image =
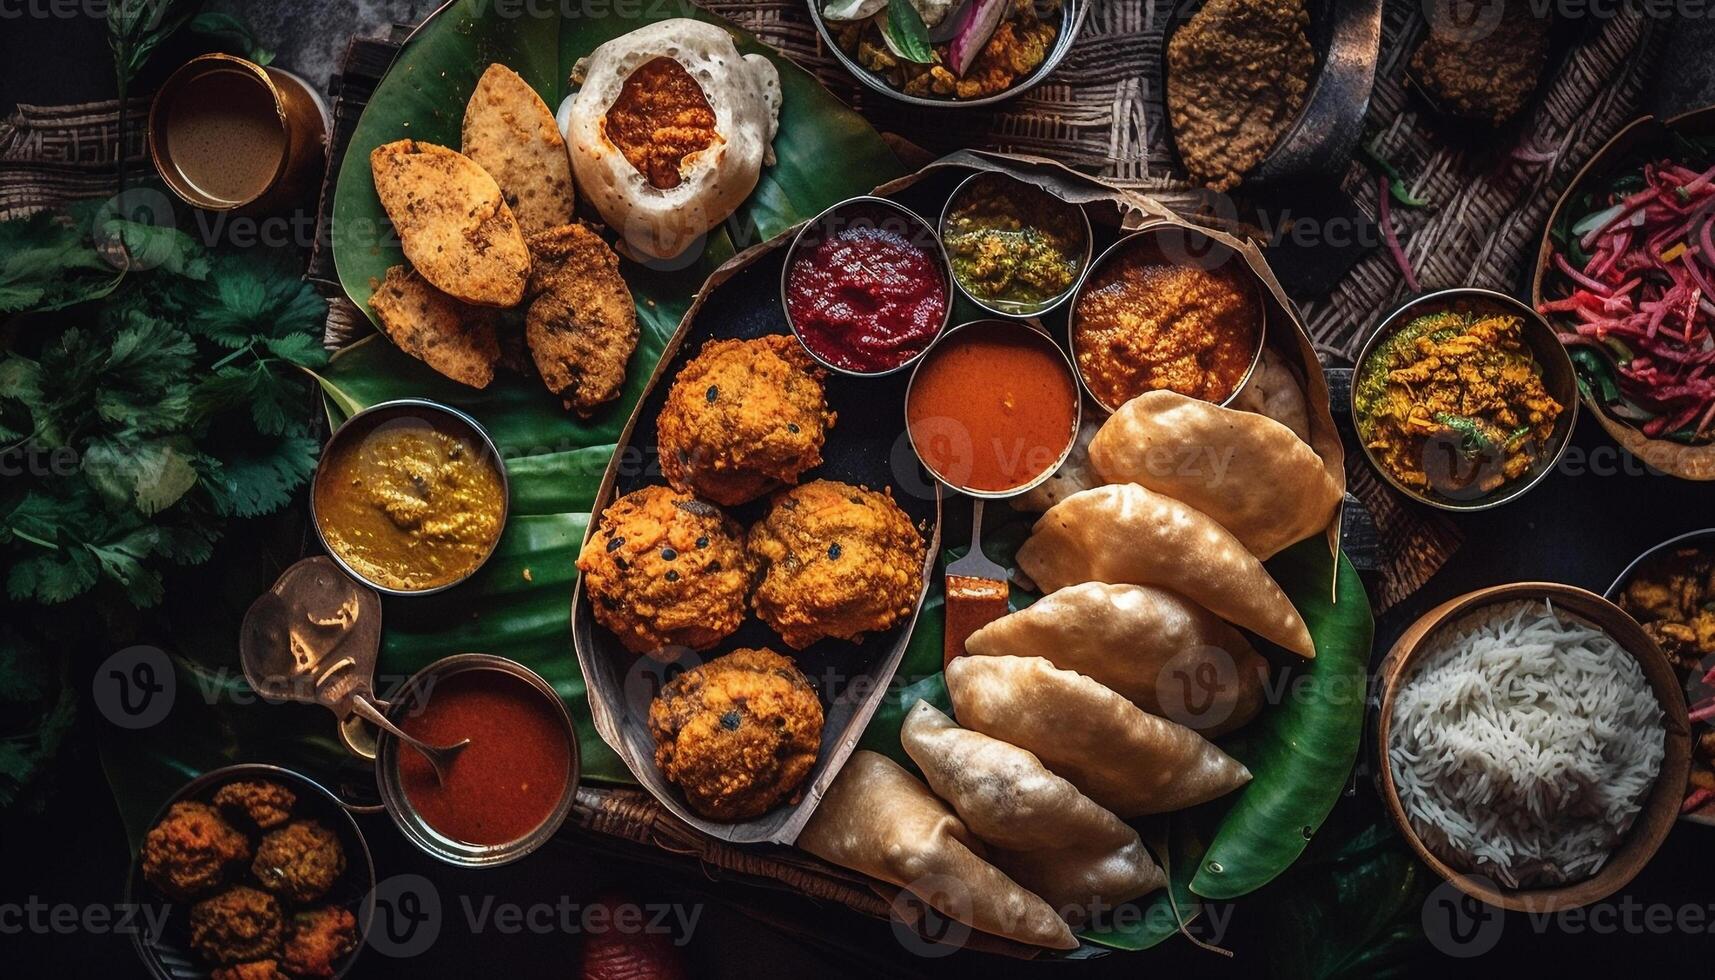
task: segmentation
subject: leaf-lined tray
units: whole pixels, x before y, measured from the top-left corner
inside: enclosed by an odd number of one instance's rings
[[[823,463],[800,479],[825,478],[887,491],[917,526],[927,545],[917,603],[909,620],[855,644],[829,638],[794,654],[774,631],[753,616],[716,648],[666,664],[627,651],[614,635],[593,621],[589,599],[579,584],[573,599],[573,635],[596,729],[642,783],[675,815],[712,836],[735,843],[792,843],[865,729],[905,651],[939,554],[940,488],[922,472],[904,436],[904,397],[908,372],[876,379],[831,374],[824,380],[829,407],[838,416],[822,450]],[[793,657],[821,695],[825,713],[820,753],[796,804],[784,804],[755,820],[726,824],[698,817],[653,763],[655,744],[646,724],[651,700],[671,676],[733,649],[763,646]],[[734,261],[703,294],[667,346],[639,406],[622,435],[592,509],[598,513],[619,496],[650,485],[661,485],[655,426],[674,378],[708,341],[791,334],[780,300],[780,274],[787,251],[784,236]],[[725,511],[747,527],[766,512],[766,498]]]

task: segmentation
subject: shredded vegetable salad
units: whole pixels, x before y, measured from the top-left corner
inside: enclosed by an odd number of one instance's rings
[[[1610,180],[1604,190],[1586,194],[1568,211],[1567,223],[1555,227],[1551,276],[1540,311],[1551,318],[1587,384],[1611,412],[1635,424],[1646,436],[1703,444],[1715,437],[1715,239],[1715,166],[1701,171],[1675,159],[1656,159]]]

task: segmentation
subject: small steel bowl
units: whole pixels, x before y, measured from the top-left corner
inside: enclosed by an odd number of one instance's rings
[[[338,835],[347,858],[347,867],[321,904],[336,904],[351,910],[356,920],[357,940],[352,950],[337,961],[335,977],[347,976],[364,949],[375,911],[376,873],[371,853],[353,812],[362,812],[316,781],[292,770],[269,764],[244,763],[208,771],[187,783],[166,800],[150,821],[149,827],[159,824],[173,805],[184,800],[208,802],[220,787],[235,781],[261,779],[285,785],[299,797],[293,815],[313,815]],[[132,909],[162,908],[168,925],[160,935],[143,926],[132,931],[133,944],[151,976],[159,980],[175,980],[207,976],[209,968],[200,955],[188,946],[188,904],[158,896],[142,876],[141,854],[133,858],[122,901]],[[139,923],[152,924],[151,916],[139,916]]]
[[[431,697],[435,684],[453,674],[482,670],[502,672],[522,680],[539,692],[559,717],[570,751],[570,765],[561,799],[547,818],[526,836],[500,845],[478,845],[452,839],[433,828],[411,803],[400,776],[399,753],[414,751],[383,730],[377,737],[376,773],[382,804],[404,836],[425,853],[445,863],[461,867],[484,868],[511,863],[535,851],[555,835],[568,816],[574,804],[581,767],[578,737],[570,714],[555,688],[533,670],[515,661],[489,654],[467,653],[450,656],[431,663],[407,680],[389,707],[388,718],[396,723],[418,706],[420,697]]]
[[[1090,7],[1082,0],[1062,0],[1059,31],[1041,66],[1003,92],[975,99],[935,98],[907,94],[894,87],[882,76],[862,66],[839,46],[833,32],[839,28],[829,24],[822,15],[823,0],[808,0],[811,17],[826,50],[863,85],[892,99],[915,106],[941,108],[960,108],[992,105],[1010,99],[1031,89],[1047,78],[1072,49]]]
[[[1531,307],[1504,293],[1475,287],[1458,287],[1425,294],[1410,300],[1383,319],[1366,340],[1355,362],[1354,391],[1369,359],[1380,341],[1419,317],[1450,310],[1513,313],[1523,318],[1522,339],[1541,369],[1545,389],[1563,408],[1547,446],[1529,473],[1485,494],[1474,491],[1471,499],[1461,499],[1432,491],[1424,492],[1400,483],[1375,455],[1360,431],[1359,441],[1370,466],[1393,487],[1413,500],[1449,512],[1474,512],[1493,508],[1518,498],[1542,481],[1558,464],[1568,448],[1579,410],[1579,392],[1571,358],[1546,320]],[[1361,430],[1353,405],[1353,430]]]
[[[1377,787],[1388,813],[1417,856],[1435,872],[1463,892],[1493,906],[1515,911],[1545,913],[1588,905],[1608,897],[1629,883],[1653,857],[1675,822],[1690,769],[1690,741],[1687,711],[1678,676],[1666,657],[1633,618],[1611,602],[1583,589],[1556,583],[1528,582],[1491,587],[1454,598],[1427,612],[1407,629],[1384,659],[1379,669],[1380,691],[1377,724]],[[1560,610],[1604,631],[1637,660],[1663,712],[1665,745],[1661,768],[1626,836],[1592,877],[1558,886],[1513,889],[1452,867],[1428,850],[1414,829],[1401,801],[1388,752],[1397,697],[1412,668],[1442,628],[1484,608],[1519,600],[1549,600]]]
[[[1121,237],[1105,249],[1087,268],[1071,295],[1072,307],[1067,319],[1067,340],[1077,378],[1082,389],[1094,403],[1111,414],[1121,406],[1106,404],[1091,388],[1076,360],[1078,319],[1077,306],[1101,268],[1148,238],[1172,232],[1189,236],[1199,247],[1208,249],[1210,254],[1223,253],[1226,257],[1215,263],[1238,262],[1256,293],[1259,321],[1257,325],[1257,342],[1246,369],[1228,395],[1217,404],[1224,406],[1230,404],[1246,386],[1255,372],[1267,345],[1268,325],[1267,293],[1263,284],[1239,253],[1194,227],[1163,219],[1146,222],[1134,231]]]
[[[863,195],[842,201],[830,207],[800,226],[787,248],[780,276],[780,302],[788,323],[800,345],[812,358],[829,371],[850,377],[867,378],[885,377],[908,369],[918,362],[939,337],[945,333],[952,314],[955,287],[949,258],[943,243],[934,228],[917,213],[892,200],[875,196]],[[794,263],[802,247],[822,241],[822,233],[831,225],[854,223],[863,219],[865,211],[885,211],[897,216],[908,228],[908,239],[913,244],[931,251],[937,257],[945,292],[945,309],[942,321],[923,349],[899,364],[881,371],[867,372],[854,371],[829,362],[811,346],[799,332],[797,323],[793,320],[788,299],[788,283]]]
[[[420,398],[404,398],[379,403],[356,413],[335,429],[325,445],[311,484],[311,518],[320,543],[341,569],[358,581],[384,594],[396,596],[423,596],[445,591],[466,581],[482,567],[493,554],[504,532],[509,514],[510,487],[506,469],[497,446],[484,428],[466,413],[439,403]],[[342,443],[362,438],[379,425],[395,419],[413,419],[444,423],[477,441],[482,446],[499,477],[502,496],[498,530],[481,559],[457,579],[423,589],[399,589],[374,581],[355,568],[330,542],[315,503],[318,498],[317,490],[326,472],[325,463]]]
[[[942,333],[919,360],[907,384],[904,406],[906,435],[918,460],[935,479],[967,496],[988,499],[1005,499],[1021,495],[1040,485],[1060,469],[1075,447],[1082,422],[1082,400],[1075,367],[1066,353],[1047,332],[1033,325],[1015,320],[990,319],[966,322]],[[933,352],[961,332],[970,329],[997,329],[1026,330],[1039,337],[1042,343],[1059,355],[1073,384],[1074,398],[1074,416],[1067,442],[1054,462],[1029,482],[1017,487],[999,491],[987,491],[966,488],[950,481],[927,462],[918,447],[909,420],[908,408],[912,392],[922,366]]]
[[[1678,535],[1649,548],[1628,564],[1606,591],[1603,597],[1617,604],[1624,589],[1644,566],[1660,556],[1679,548],[1695,547],[1708,552],[1715,552],[1715,528],[1705,528]],[[1715,827],[1715,801],[1690,812],[1681,814],[1681,820]],[[1708,694],[1707,689],[1699,685],[1700,678],[1694,675],[1687,679],[1683,688],[1689,706]],[[1703,728],[1710,723],[1702,723]]]
[[[1078,290],[1091,265],[1093,254],[1093,229],[1086,208],[1060,199],[1047,190],[1001,172],[974,172],[959,184],[948,198],[939,220],[938,231],[944,249],[947,241],[949,219],[962,194],[976,181],[986,179],[1008,181],[1023,188],[1045,194],[1077,213],[1082,220],[1083,230],[1083,253],[1077,274],[1070,285],[1059,295],[1028,309],[1005,309],[971,291],[951,267],[951,251],[948,257],[952,280],[960,293],[974,304],[995,316],[1010,319],[1026,319],[1043,316],[1069,301]]]

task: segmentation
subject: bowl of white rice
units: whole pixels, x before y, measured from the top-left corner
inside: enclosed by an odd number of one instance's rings
[[[1410,627],[1382,663],[1378,735],[1380,791],[1395,821],[1421,859],[1468,894],[1502,908],[1543,912],[1597,902],[1623,887],[1650,860],[1673,825],[1690,762],[1689,723],[1677,676],[1663,653],[1630,616],[1598,594],[1553,583],[1522,583],[1481,590],[1440,605]]]

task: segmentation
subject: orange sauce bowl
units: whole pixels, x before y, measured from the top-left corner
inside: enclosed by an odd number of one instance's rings
[[[919,460],[940,482],[970,496],[992,499],[1013,497],[1039,485],[1061,466],[1073,448],[1081,419],[1082,405],[1078,379],[1070,359],[1050,335],[1022,321],[989,319],[960,324],[937,339],[914,368],[905,397],[906,433]]]

